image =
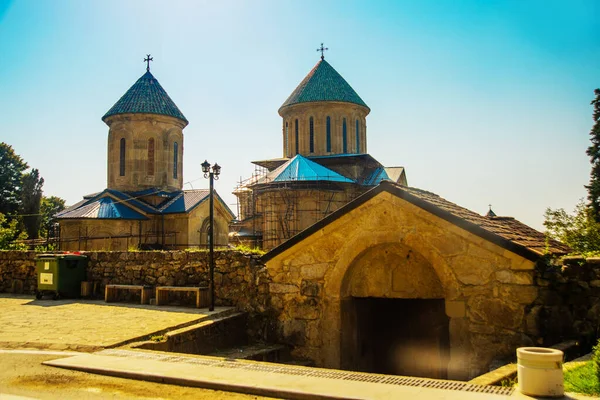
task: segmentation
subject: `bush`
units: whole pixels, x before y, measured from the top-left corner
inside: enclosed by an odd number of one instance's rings
[[[591,361],[595,371],[595,372],[599,382],[600,380],[600,339],[594,348],[593,347],[592,357]]]

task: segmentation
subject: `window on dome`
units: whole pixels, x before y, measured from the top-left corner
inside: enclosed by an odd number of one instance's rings
[[[309,120],[309,128],[310,132],[309,141],[309,149],[310,153],[314,153],[314,122],[313,117],[310,117]]]
[[[173,179],[177,179],[178,177],[178,143],[176,142],[174,142],[173,149],[174,149],[173,156]]]
[[[148,147],[147,174],[150,175],[154,175],[154,165],[155,159],[154,155],[155,151],[154,144],[154,140],[155,139],[151,138],[148,141]]]
[[[343,153],[346,154],[347,152],[347,127],[346,118],[344,118],[343,121],[342,143],[343,149]]]
[[[289,156],[289,135],[288,126],[288,122],[285,122],[285,135],[284,142],[285,140],[284,146],[285,152],[284,156]]]
[[[125,159],[126,153],[125,155],[126,147],[126,143],[125,138],[121,138],[120,141],[120,155],[119,162],[120,160],[119,166],[120,176],[125,176]]]
[[[331,152],[331,120],[330,116],[327,116],[326,123],[326,150],[327,152]]]
[[[299,134],[298,119],[296,119],[295,122],[295,154],[298,154],[299,152]]]
[[[360,154],[360,136],[359,125],[359,121],[357,118],[356,122],[356,126],[355,130],[356,134],[356,153],[359,154]]]

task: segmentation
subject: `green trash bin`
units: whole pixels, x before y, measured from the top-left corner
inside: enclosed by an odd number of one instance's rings
[[[38,282],[36,297],[38,299],[47,294],[53,294],[54,300],[63,297],[75,298],[80,296],[81,286],[81,282],[86,280],[87,275],[86,271],[87,263],[87,257],[82,255],[74,254],[41,254],[36,259],[37,278]]]

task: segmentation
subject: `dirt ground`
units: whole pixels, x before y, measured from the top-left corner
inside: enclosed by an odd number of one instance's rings
[[[264,397],[203,389],[178,386],[125,379],[92,374],[40,365],[43,361],[61,358],[61,356],[38,353],[34,354],[6,353],[0,352],[0,399],[5,395],[19,396],[40,399],[88,399],[92,400],[107,399],[189,399],[234,400],[269,399]]]

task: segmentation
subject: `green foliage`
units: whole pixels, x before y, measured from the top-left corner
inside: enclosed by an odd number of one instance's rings
[[[1,141],[0,146],[0,212],[6,216],[14,214],[18,211],[21,199],[22,176],[24,172],[28,167],[27,163],[18,155],[16,154],[11,146]]]
[[[600,382],[597,375],[593,361],[590,361],[579,367],[566,371],[564,375],[564,387],[566,392],[580,393],[590,395],[600,395]]]
[[[253,248],[249,246],[240,244],[234,247],[234,250],[247,254],[250,254],[263,255],[267,252],[258,248],[257,247]]]
[[[41,237],[49,237],[52,231],[52,226],[53,216],[60,212],[64,210],[66,206],[66,201],[60,197],[52,196],[49,197],[43,196],[41,200],[40,209],[41,219],[39,235]]]
[[[590,207],[592,211],[592,217],[596,222],[600,222],[600,89],[596,89],[594,93],[596,97],[591,102],[594,108],[593,115],[594,124],[590,132],[590,140],[592,144],[589,146],[586,152],[590,159],[592,166],[590,179],[590,183],[586,187],[588,191],[588,198],[590,202]]]
[[[41,220],[40,210],[42,195],[42,188],[45,180],[39,175],[39,171],[34,168],[31,172],[27,173],[22,176],[22,182],[20,208],[20,212],[22,215],[22,223],[29,238],[32,239],[37,239],[40,228]]]
[[[19,221],[15,220],[8,222],[5,217],[1,212],[0,214],[0,250],[26,250],[27,246],[23,244],[14,243],[18,240],[24,240],[28,238],[25,232],[20,232],[17,226]]]
[[[598,341],[598,343],[594,347],[592,351],[592,357],[591,362],[595,370],[595,373],[598,381],[600,382],[600,341]]]
[[[563,208],[554,210],[548,208],[545,213],[545,218],[544,225],[548,236],[561,242],[572,248],[575,253],[586,255],[591,255],[600,252],[600,224],[594,219],[592,209],[581,200],[576,206],[573,214],[567,213]]]

